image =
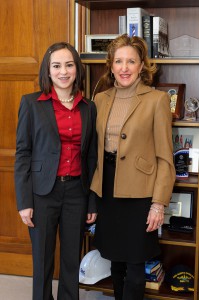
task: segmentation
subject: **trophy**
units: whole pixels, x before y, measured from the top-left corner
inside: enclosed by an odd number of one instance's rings
[[[184,104],[186,112],[184,119],[184,120],[191,121],[196,121],[197,117],[197,114],[196,113],[199,107],[199,99],[191,97],[186,100],[185,99],[185,104]]]

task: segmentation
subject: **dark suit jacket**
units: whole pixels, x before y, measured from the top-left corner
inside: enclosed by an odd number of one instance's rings
[[[17,132],[15,171],[15,185],[17,201],[17,206],[18,210],[29,208],[34,208],[33,201],[33,193],[40,195],[46,195],[51,191],[55,183],[61,150],[61,144],[56,121],[51,99],[46,101],[36,101],[41,94],[41,92],[34,93],[22,96],[19,112],[19,116]],[[81,151],[81,163],[82,169],[81,180],[84,192],[89,198],[88,212],[96,212],[94,195],[89,189],[93,174],[96,167],[97,156],[96,137],[96,108],[94,103],[86,99],[87,103],[80,101],[78,105],[81,114],[82,124]]]

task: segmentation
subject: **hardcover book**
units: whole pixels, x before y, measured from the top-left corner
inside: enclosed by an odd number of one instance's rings
[[[144,38],[147,44],[148,50],[148,54],[149,58],[153,58],[153,16],[147,15],[146,15],[142,17],[143,34],[143,38]]]
[[[160,17],[156,16],[156,18],[154,15],[153,20],[153,57],[156,58],[166,57],[169,56],[169,48],[168,29],[168,25],[166,20]]]
[[[132,36],[136,36],[143,37],[143,33],[142,18],[145,15],[149,15],[149,13],[145,10],[142,8],[137,7],[133,8],[127,8],[127,34],[132,37]]]
[[[160,268],[161,264],[159,260],[148,260],[150,261],[146,261],[145,264],[145,272],[146,274],[150,274],[154,272],[155,271]]]
[[[162,272],[161,276],[159,280],[160,281],[155,282],[151,281],[146,281],[146,288],[151,289],[159,290],[159,289],[161,285],[164,280],[165,274],[165,272]]]
[[[163,268],[161,263],[161,266],[155,271],[150,274],[145,274],[146,281],[151,281],[158,282],[163,272]]]
[[[127,31],[127,20],[126,16],[119,16],[119,34],[125,34]]]

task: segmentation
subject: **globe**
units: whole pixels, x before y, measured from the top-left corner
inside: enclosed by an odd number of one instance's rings
[[[199,107],[199,99],[191,97],[187,99],[186,99],[184,104],[185,108],[185,109],[188,113],[186,117],[187,120],[191,120],[195,121],[197,118],[197,117],[196,113]]]

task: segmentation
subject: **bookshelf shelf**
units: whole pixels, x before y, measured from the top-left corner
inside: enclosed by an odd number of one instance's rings
[[[159,299],[166,300],[193,300],[193,294],[189,293],[185,294],[180,293],[172,292],[167,285],[163,283],[160,288],[159,290],[152,290],[146,289],[145,295],[146,297],[161,300]]]
[[[105,62],[105,59],[82,59],[82,63],[85,64],[105,64],[106,60]]]
[[[189,293],[185,293],[183,294],[171,292],[169,288],[166,284],[163,283],[160,288],[160,290],[156,290],[146,289],[145,292],[145,297],[150,298],[161,300],[193,300],[193,294]],[[93,285],[90,285],[80,284],[80,288],[86,290],[91,290],[103,292],[105,295],[109,296],[113,296],[113,289],[112,284],[110,278],[107,278]]]
[[[190,122],[191,121],[178,120],[180,121],[174,121],[172,124],[173,127],[183,127],[187,128],[194,127],[199,127],[199,123],[198,121],[194,121]]]
[[[175,185],[177,187],[190,187],[198,189],[198,175],[189,175],[189,177],[185,179],[178,180],[178,179],[176,180]]]
[[[177,241],[168,241],[170,240],[166,241],[160,241],[162,240],[158,241],[161,243],[159,244],[166,244],[164,245],[168,244],[166,245],[180,246],[187,247],[191,247],[195,248],[196,247],[196,243],[179,242]]]
[[[150,61],[157,64],[172,65],[195,65],[199,64],[199,58],[177,58],[173,57],[171,58],[164,58],[154,59],[150,59]],[[87,56],[87,58],[82,58],[82,62],[85,64],[105,64],[106,62],[106,54],[96,53],[85,53],[85,56]],[[96,58],[93,58],[94,57]]]
[[[164,226],[166,225],[164,225],[162,230],[162,235],[159,239],[160,244],[165,244],[179,246],[193,247],[194,249],[197,245],[196,244],[196,233],[195,228],[193,232],[194,233],[187,233],[171,232],[167,229]]]
[[[192,64],[199,64],[199,58],[189,58],[185,57],[179,58],[173,57],[169,57],[167,58],[151,59],[149,60],[152,62],[159,64],[171,64],[173,65],[178,64],[183,65],[183,64],[187,65]]]
[[[183,189],[183,187],[198,188],[198,184],[194,183],[186,183],[182,182],[184,183],[180,182],[176,182],[175,185],[177,187],[182,187]]]

